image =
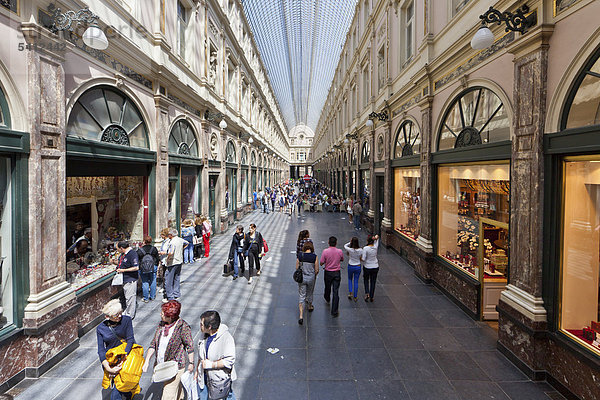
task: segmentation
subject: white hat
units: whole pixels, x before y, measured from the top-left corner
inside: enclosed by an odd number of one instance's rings
[[[153,382],[156,383],[168,381],[176,376],[178,372],[178,365],[177,361],[166,361],[155,366],[153,376]]]

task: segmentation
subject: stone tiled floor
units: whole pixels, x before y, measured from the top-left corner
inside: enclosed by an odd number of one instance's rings
[[[236,342],[238,379],[233,386],[238,399],[328,399],[410,399],[414,400],[441,399],[496,399],[529,400],[562,398],[548,384],[532,382],[495,349],[496,332],[485,324],[473,321],[435,288],[424,284],[414,276],[413,270],[394,253],[383,248],[379,250],[380,270],[374,304],[347,300],[347,281],[343,275],[341,290],[341,309],[339,318],[331,318],[323,297],[323,282],[320,274],[315,290],[315,311],[307,315],[303,327],[297,324],[297,286],[291,279],[297,231],[308,228],[320,255],[329,235],[336,235],[342,244],[355,234],[344,215],[328,213],[310,214],[297,219],[278,213],[263,214],[256,212],[243,218],[243,226],[255,222],[272,249],[263,264],[263,274],[249,286],[245,278],[236,281],[220,276],[230,241],[230,234],[214,237],[211,258],[184,268],[182,279],[182,317],[192,325],[196,343],[199,338],[199,315],[206,309],[217,309],[233,333]],[[100,387],[102,372],[96,353],[96,338],[93,330],[81,339],[79,348],[39,379],[27,379],[7,393],[18,399],[102,399]],[[134,324],[136,340],[144,346],[148,345],[160,316],[158,301],[140,304]],[[141,384],[143,391],[136,399],[160,399],[160,387],[152,384],[149,372],[143,376]],[[265,350],[277,346],[281,351],[273,356]],[[361,232],[359,238],[363,244],[366,236]]]

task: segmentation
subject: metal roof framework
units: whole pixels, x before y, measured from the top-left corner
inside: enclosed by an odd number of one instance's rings
[[[289,130],[300,124],[304,124],[315,130],[338,64],[341,51],[349,28],[352,21],[357,0],[242,0],[244,10],[252,31],[288,129]]]

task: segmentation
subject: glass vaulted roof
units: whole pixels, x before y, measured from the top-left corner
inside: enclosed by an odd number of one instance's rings
[[[300,124],[304,124],[315,130],[335,72],[348,29],[352,21],[357,0],[242,0],[246,15],[252,30],[285,121],[289,130]]]

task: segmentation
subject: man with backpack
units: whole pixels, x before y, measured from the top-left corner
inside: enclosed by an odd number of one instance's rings
[[[158,251],[155,246],[152,245],[153,240],[151,236],[148,235],[144,237],[144,245],[137,250],[139,261],[139,272],[142,283],[142,287],[143,297],[142,301],[146,304],[149,300],[153,300],[156,296],[156,284],[157,268],[160,261]]]

